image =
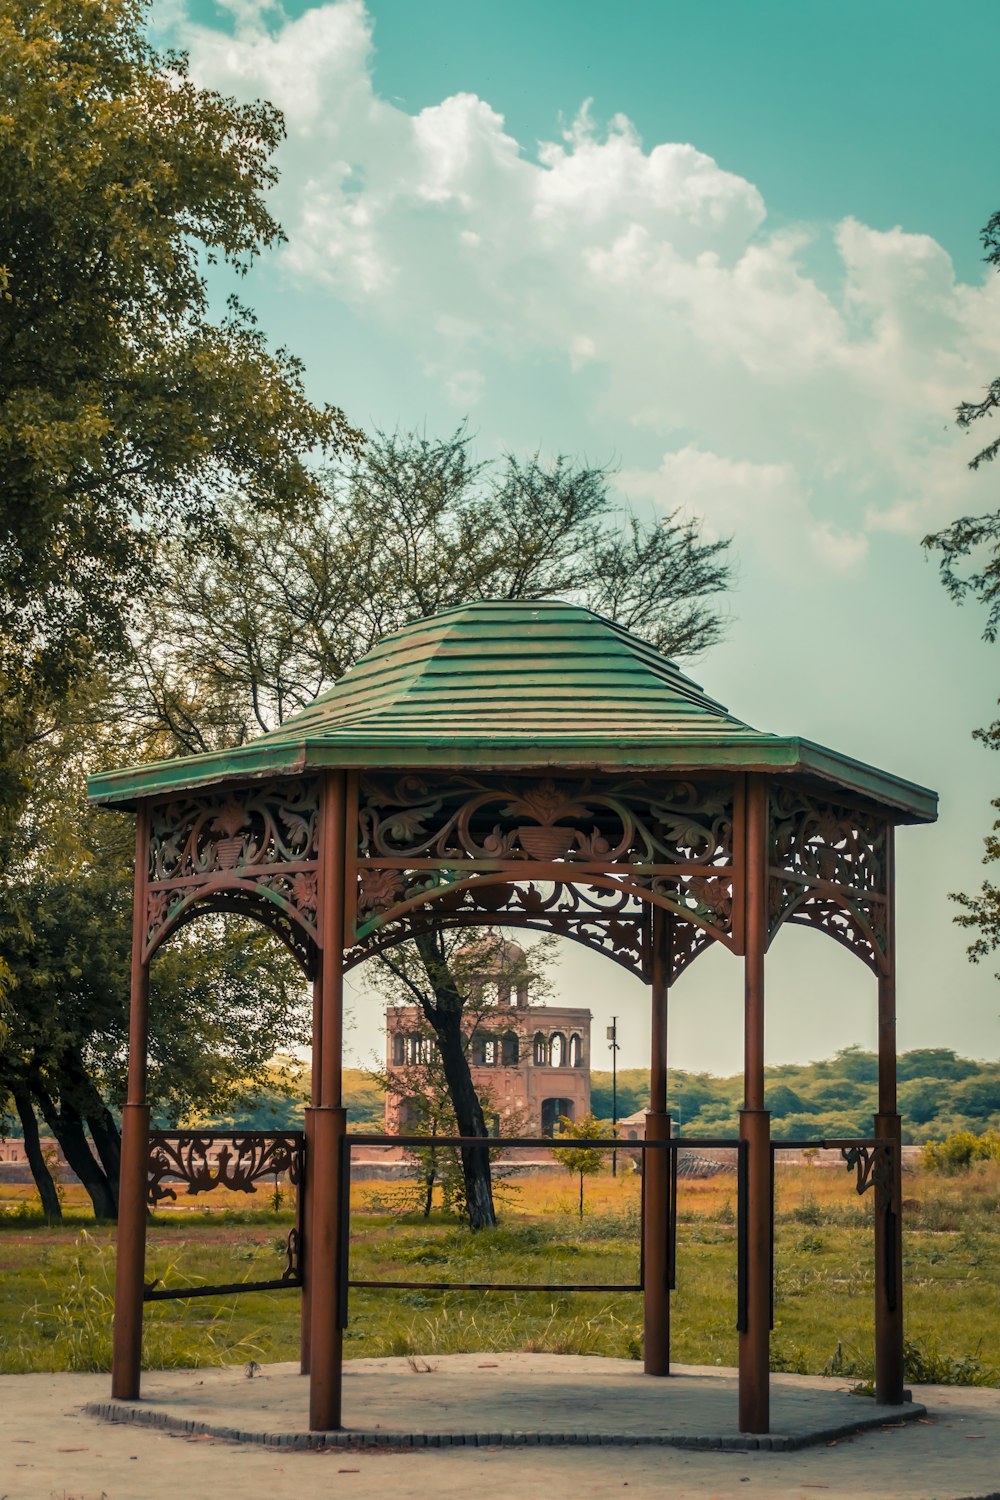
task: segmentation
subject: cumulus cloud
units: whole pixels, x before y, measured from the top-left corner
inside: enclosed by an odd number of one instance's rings
[[[461,92],[412,114],[378,96],[372,81],[372,27],[361,0],[335,0],[280,22],[263,0],[227,0],[239,20],[234,37],[187,23],[183,31],[196,77],[224,91],[275,100],[288,122],[276,206],[289,238],[283,261],[289,275],[345,301],[410,347],[426,375],[455,406],[487,402],[497,382],[516,380],[523,361],[544,359],[563,383],[562,401],[599,402],[588,414],[624,453],[623,489],[661,505],[679,503],[742,537],[776,521],[834,572],[863,567],[870,531],[918,534],[954,515],[963,484],[961,438],[947,424],[956,401],[975,392],[1000,363],[1000,278],[973,287],[957,283],[947,253],[926,235],[872,229],[850,218],[831,229],[769,230],[760,191],[688,142],[645,145],[624,115],[601,127],[585,102],[572,126],[547,144],[519,143],[489,101]],[[824,237],[839,259],[839,273],[824,281],[809,269],[811,244]],[[641,434],[645,463],[652,443],[662,457],[647,468],[629,461],[628,433]]]

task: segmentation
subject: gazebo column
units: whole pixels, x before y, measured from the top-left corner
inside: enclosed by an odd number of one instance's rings
[[[901,1122],[897,1107],[896,994],[895,977],[893,827],[886,830],[886,854],[887,936],[885,966],[878,978],[878,1111],[874,1119],[874,1136],[892,1141],[892,1169],[888,1193],[875,1186],[875,1396],[878,1403],[897,1405],[904,1400],[901,1187]]]
[[[321,1431],[341,1427],[342,1328],[340,1322],[340,1271],[341,1217],[342,1140],[346,1129],[346,1113],[342,1103],[343,979],[345,812],[345,787],[343,773],[329,774],[324,788],[320,842],[320,895],[319,928],[321,951],[317,983],[318,1001],[313,1051],[313,1072],[318,1071],[318,1103],[309,1110],[310,1157],[307,1163],[310,1199],[308,1268],[310,1403],[310,1428]]]
[[[745,1226],[743,1278],[743,1316],[739,1333],[739,1423],[741,1432],[767,1433],[769,1429],[769,1338],[771,1318],[772,1268],[771,1157],[769,1115],[764,1106],[764,964],[767,941],[768,842],[768,787],[765,778],[752,774],[747,781],[745,896],[745,1019],[744,1106],[740,1113],[739,1133],[746,1164],[744,1187],[746,1202],[740,1205],[740,1217]]]
[[[668,1149],[656,1149],[643,1152],[644,1226],[644,1373],[657,1376],[669,1376],[670,1352],[669,1261],[670,1157]],[[650,1107],[645,1120],[646,1141],[665,1141],[671,1138],[671,1118],[667,1111],[667,1035],[670,962],[670,916],[655,904],[652,908],[652,954]]]
[[[150,1112],[147,1100],[147,1071],[149,964],[142,959],[146,925],[146,892],[148,849],[148,811],[140,804],[136,826],[127,1097],[122,1113],[122,1144],[120,1165],[112,1365],[112,1396],[121,1399],[137,1399],[140,1395],[147,1203],[147,1171]]]
[[[311,1331],[312,1225],[313,1189],[311,1175],[314,1157],[314,1112],[320,1101],[320,1085],[322,1014],[322,986],[317,962],[317,973],[313,981],[312,1010],[312,1061],[310,1087],[310,1102],[305,1112],[305,1145],[303,1178],[299,1190],[303,1197],[303,1239],[299,1249],[303,1280],[300,1319],[300,1372],[304,1375],[310,1372]]]

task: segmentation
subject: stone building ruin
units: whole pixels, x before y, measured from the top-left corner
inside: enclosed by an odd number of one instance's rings
[[[500,1133],[504,1116],[515,1122],[519,1133],[554,1135],[561,1115],[576,1122],[590,1111],[591,1011],[587,1008],[531,1004],[527,979],[511,980],[524,954],[520,946],[506,941],[485,966],[482,979],[475,982],[468,1018],[470,1072],[477,1092],[491,1101],[486,1115],[494,1133]],[[405,1085],[412,1086],[414,1071],[430,1065],[435,1043],[418,1005],[389,1007],[386,1014],[386,1074],[400,1080],[399,1091],[387,1090],[385,1117],[387,1134],[404,1134],[415,1122],[416,1112],[405,1096]]]

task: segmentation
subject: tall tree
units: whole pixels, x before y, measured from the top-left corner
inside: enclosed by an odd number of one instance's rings
[[[264,200],[277,175],[270,159],[284,132],[281,113],[267,103],[242,105],[193,84],[183,54],[155,52],[145,37],[147,0],[0,0],[0,157],[4,165],[0,214],[0,795],[8,806],[22,797],[37,711],[52,704],[89,658],[123,649],[135,603],[157,592],[157,535],[169,530],[192,547],[220,537],[219,502],[237,486],[251,508],[288,513],[317,498],[318,486],[309,455],[354,448],[358,439],[339,410],[307,399],[301,364],[287,350],[270,350],[250,311],[233,295],[221,317],[212,313],[205,268],[222,262],[238,275],[282,235]]]
[[[527,984],[538,999],[550,988],[546,973],[555,939],[544,937],[527,952],[505,941],[501,933],[490,928],[473,943],[465,933],[448,933],[435,929],[371,959],[367,976],[370,983],[389,1004],[415,1006],[427,1027],[420,1039],[428,1044],[428,1056],[377,1075],[385,1088],[416,1115],[414,1133],[450,1134],[453,1127],[463,1136],[490,1136],[486,1118],[496,1101],[475,1087],[468,1058],[480,1023],[486,1023],[499,987],[509,992]],[[463,1208],[473,1228],[485,1227],[495,1221],[489,1146],[459,1147],[460,1187],[453,1172],[445,1172],[445,1206]],[[421,1157],[426,1192],[425,1213],[429,1213],[439,1158],[431,1147]],[[521,1120],[505,1121],[498,1115],[498,1131],[509,1134],[520,1128]]]
[[[151,752],[191,753],[242,742],[275,725],[325,690],[386,632],[453,604],[484,598],[567,598],[597,608],[669,652],[696,653],[719,637],[723,625],[717,597],[731,582],[726,541],[705,541],[696,523],[671,515],[652,525],[614,508],[606,471],[558,457],[550,463],[508,455],[491,465],[475,461],[465,430],[440,441],[399,433],[374,435],[358,458],[327,471],[323,498],[293,527],[235,498],[226,514],[231,546],[219,560],[188,560],[171,551],[172,587],[136,648],[136,677],[127,685],[125,710],[146,736]],[[440,1042],[461,1134],[482,1135],[484,1126],[460,1038],[463,996],[440,940],[432,934],[415,951],[435,1000],[426,1015]],[[486,1151],[466,1153],[466,1197],[474,1227],[495,1222]]]
[[[986,607],[983,638],[995,643],[1000,625],[1000,507],[980,515],[961,517],[937,533],[926,536],[922,545],[941,554],[939,564],[942,581],[953,599],[959,603],[970,597]],[[974,963],[1000,948],[1000,887],[986,878],[976,896],[958,891],[951,896],[963,909],[954,921],[977,934],[966,951]],[[961,402],[955,415],[959,426],[967,430],[984,418],[993,418],[1000,409],[1000,375],[992,380],[979,400]],[[981,235],[986,263],[1000,272],[1000,210],[992,214]],[[973,472],[992,462],[1000,452],[1000,434],[981,447],[968,463]],[[984,865],[1000,861],[1000,816],[985,839]],[[973,737],[994,750],[1000,750],[1000,718],[973,732]],[[1000,814],[1000,797],[990,804]]]
[[[77,709],[61,732],[48,736],[36,749],[35,785],[9,843],[9,858],[0,878],[0,935],[12,979],[4,1001],[5,1034],[0,1040],[0,1104],[9,1099],[21,1122],[29,1161],[47,1216],[58,1217],[59,1205],[39,1143],[36,1114],[42,1118],[102,1219],[116,1216],[120,1149],[118,1108],[124,1096],[130,987],[132,830],[129,819],[88,810],[81,801],[82,767],[121,752],[118,738],[100,720],[102,698],[79,687],[71,701]],[[303,1039],[306,1008],[301,974],[277,940],[255,925],[212,918],[180,933],[155,960],[151,972],[150,1097],[161,1116],[173,1122],[194,1112],[221,1113],[266,1081],[268,1062],[278,1048]],[[91,733],[85,734],[85,708],[91,717]]]

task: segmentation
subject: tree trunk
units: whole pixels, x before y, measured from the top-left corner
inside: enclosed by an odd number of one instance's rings
[[[423,1209],[423,1218],[429,1218],[432,1210],[433,1200],[433,1193],[436,1177],[436,1151],[432,1148],[427,1154],[424,1171],[424,1183],[425,1195]]]
[[[117,1203],[106,1174],[92,1153],[86,1138],[83,1120],[74,1106],[66,1100],[58,1110],[45,1089],[36,1089],[36,1096],[47,1124],[56,1138],[71,1169],[81,1182],[90,1196],[96,1219],[117,1220]]]
[[[461,1147],[461,1156],[469,1226],[475,1230],[497,1225],[493,1196],[487,1131],[481,1104],[472,1081],[462,1030],[463,1000],[437,947],[436,934],[428,933],[417,936],[415,941],[435,995],[435,1005],[423,1007],[427,1019],[435,1031],[446,1081],[459,1132],[463,1136],[483,1136],[484,1146]]]
[[[584,1172],[579,1172],[579,1217],[581,1221],[584,1215]]]
[[[74,1049],[67,1054],[65,1070],[74,1105],[85,1120],[98,1153],[114,1201],[116,1217],[117,1213],[121,1150],[121,1138],[118,1126],[94,1082],[87,1072],[82,1059]]]
[[[48,1223],[62,1221],[62,1208],[54,1181],[41,1149],[37,1123],[29,1092],[15,1090],[13,1096],[23,1131],[26,1156],[39,1196],[44,1216]]]

